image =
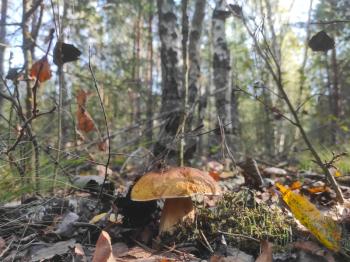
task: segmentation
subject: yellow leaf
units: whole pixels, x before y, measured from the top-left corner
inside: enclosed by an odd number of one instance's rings
[[[329,169],[330,173],[335,177],[339,177],[342,176],[342,175],[338,168],[332,167],[330,168]]]
[[[103,213],[99,214],[95,216],[91,219],[89,223],[91,224],[95,224],[105,217],[107,214],[108,213]]]
[[[282,197],[284,201],[289,207],[291,211],[297,220],[303,225],[327,248],[336,252],[340,250],[341,244],[341,237],[342,233],[341,228],[332,218],[325,216],[308,200],[303,196],[292,191],[288,188],[279,183],[276,183],[276,186],[282,194]]]

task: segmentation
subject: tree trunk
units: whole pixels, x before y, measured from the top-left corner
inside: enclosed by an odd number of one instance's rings
[[[188,49],[189,51],[188,57],[189,55],[188,89],[188,109],[189,107],[187,125],[186,129],[191,130],[193,126],[193,121],[196,104],[200,87],[199,84],[199,80],[201,75],[200,66],[201,59],[200,58],[200,43],[202,31],[202,27],[205,13],[206,0],[196,0],[195,8],[191,23],[191,27],[189,37],[189,45]],[[185,158],[188,159],[192,158],[196,150],[199,139],[195,137],[188,137],[186,140],[186,147]],[[204,116],[203,111],[205,107],[201,98],[197,106],[199,106],[198,111],[199,114],[196,125],[199,126],[203,124]]]
[[[229,146],[232,146],[232,135],[233,125],[229,124],[232,120],[231,115],[230,100],[231,96],[230,75],[230,53],[228,49],[225,32],[225,20],[229,17],[229,12],[226,10],[225,1],[221,0],[216,0],[216,5],[213,14],[212,19],[213,53],[213,72],[215,91],[215,102],[218,118],[219,116],[224,126],[227,124],[224,128],[226,141]],[[220,143],[221,139],[220,129],[217,129],[216,135],[217,143]]]
[[[29,29],[29,17],[27,17],[27,13],[30,8],[31,4],[31,1],[27,0],[23,0],[22,7],[23,5],[22,22],[22,28],[23,44],[23,48],[22,46],[24,61],[24,65],[26,84],[26,89],[27,93],[26,98],[26,115],[29,119],[32,114],[32,105],[33,97],[31,83],[29,79],[29,73],[32,63],[32,54],[30,50],[31,44],[31,35]]]
[[[333,81],[332,82],[331,96],[332,104],[331,111],[332,109],[332,144],[336,144],[337,143],[338,133],[337,121],[338,123],[340,116],[339,90],[338,79],[338,69],[336,52],[336,48],[332,48],[331,60]]]
[[[1,11],[0,38],[1,45],[0,46],[0,75],[4,77],[5,72],[4,71],[4,57],[6,46],[6,31],[7,11],[8,7],[7,9],[8,4],[7,0],[2,0],[1,5]],[[0,97],[0,114],[2,113],[3,99],[3,97]],[[0,87],[0,92],[4,92],[4,85],[2,81],[1,80]]]
[[[148,69],[148,84],[149,84],[147,101],[146,108],[146,120],[147,118],[146,127],[146,136],[147,142],[151,142],[153,138],[153,34],[152,30],[153,16],[153,2],[154,1],[150,0],[150,4],[148,22],[148,46],[147,48],[149,68]]]
[[[140,74],[141,52],[141,21],[142,7],[141,2],[139,2],[138,7],[138,11],[136,25],[136,54],[134,63],[135,65],[135,69],[133,78],[135,85],[135,116],[134,118],[135,124],[140,124],[141,118],[141,79]],[[140,127],[135,130],[136,132],[136,139],[135,143],[137,147],[139,144],[139,139],[141,135],[140,131]]]
[[[157,0],[159,23],[159,33],[161,45],[161,60],[162,82],[161,112],[164,123],[160,131],[157,143],[155,144],[154,153],[157,156],[164,155],[176,161],[177,151],[178,146],[173,141],[178,131],[181,119],[181,101],[179,91],[181,88],[181,77],[179,67],[180,50],[179,47],[179,33],[177,24],[177,20],[175,4],[173,0]]]

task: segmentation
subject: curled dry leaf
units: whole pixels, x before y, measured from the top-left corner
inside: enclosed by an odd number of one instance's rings
[[[49,65],[48,60],[46,56],[44,56],[44,57],[37,61],[33,64],[29,74],[30,77],[33,78],[38,79],[40,83],[42,83],[50,79],[52,75],[51,74],[50,63]]]
[[[109,235],[106,231],[102,231],[100,235],[96,244],[95,252],[94,253],[92,262],[114,262],[115,260],[115,258],[112,252],[112,250],[111,239]]]
[[[87,99],[92,93],[90,92],[88,92],[82,89],[81,89],[77,91],[76,97],[78,106],[81,107],[85,108]]]
[[[108,146],[109,144],[107,139],[104,140],[98,144],[98,147],[99,151],[104,152],[106,152],[108,148]]]
[[[58,41],[55,46],[54,48],[53,55],[53,60],[56,65],[62,65],[67,62],[72,62],[78,60],[79,56],[81,55],[81,51],[77,48],[74,45],[65,43],[61,41]]]
[[[6,247],[6,243],[5,240],[1,237],[0,238],[0,255],[3,251],[3,249],[4,251]]]
[[[316,243],[311,241],[298,241],[292,244],[295,249],[299,249],[311,254],[323,257],[329,262],[333,262],[335,261],[334,258],[330,252],[325,249],[321,247]]]
[[[80,130],[87,133],[95,130],[95,126],[93,121],[92,118],[88,112],[80,107],[79,107],[77,111],[78,129],[79,130]]]
[[[272,244],[266,240],[261,240],[261,253],[256,260],[256,262],[271,262],[273,261],[272,252]]]

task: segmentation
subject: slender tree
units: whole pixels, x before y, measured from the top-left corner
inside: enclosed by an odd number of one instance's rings
[[[161,60],[162,82],[162,88],[161,107],[160,111],[163,116],[164,125],[162,127],[159,134],[157,143],[155,145],[154,152],[157,156],[161,154],[169,156],[172,159],[176,160],[177,150],[178,146],[173,142],[178,132],[181,120],[181,100],[180,96],[181,84],[181,76],[179,66],[180,57],[179,38],[180,37],[177,23],[177,19],[175,2],[172,0],[157,0],[159,27],[159,35],[161,43]]]
[[[225,127],[224,126],[226,140],[229,146],[233,146],[233,140],[232,137],[233,129],[232,119],[236,116],[231,116],[231,97],[230,72],[231,67],[230,62],[230,52],[227,44],[225,28],[225,21],[230,15],[230,13],[226,7],[225,1],[221,0],[216,0],[216,5],[212,17],[212,26],[213,48],[213,72],[215,91],[215,102],[217,113]],[[221,141],[221,135],[219,129],[217,135],[217,141]]]
[[[1,5],[1,11],[0,30],[0,75],[4,77],[4,58],[6,46],[6,25],[7,17],[8,1],[6,0],[2,0]],[[0,114],[2,113],[3,99],[0,95]],[[0,87],[0,92],[4,91],[4,85],[1,80]]]

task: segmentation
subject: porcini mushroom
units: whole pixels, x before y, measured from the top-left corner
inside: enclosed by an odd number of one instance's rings
[[[195,213],[191,197],[197,195],[219,195],[220,191],[219,187],[214,179],[205,172],[194,168],[186,167],[174,167],[158,172],[150,172],[141,177],[134,186],[131,192],[131,199],[134,201],[147,201],[159,199],[165,199],[163,210],[161,215],[159,233],[166,232],[171,232],[172,227],[176,224],[182,221],[193,221]]]

